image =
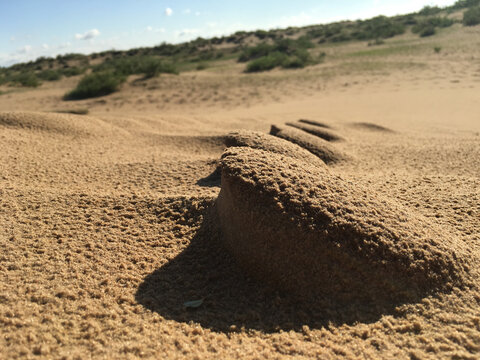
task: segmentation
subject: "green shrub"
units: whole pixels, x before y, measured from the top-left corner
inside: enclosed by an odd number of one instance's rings
[[[61,70],[62,74],[67,77],[75,76],[83,74],[86,70],[86,68],[74,67],[69,67]]]
[[[34,72],[21,72],[10,79],[13,84],[22,86],[27,87],[38,87],[41,83],[38,78],[35,74]]]
[[[75,89],[64,95],[64,100],[76,100],[107,95],[118,90],[119,86],[126,80],[126,77],[117,73],[105,71],[106,72],[98,72],[87,75],[82,78]]]
[[[471,8],[466,11],[465,12],[463,16],[463,24],[466,26],[474,26],[480,24],[480,7],[475,7]]]
[[[355,39],[360,40],[366,40],[386,38],[390,38],[405,32],[405,27],[402,23],[394,21],[388,17],[382,16],[378,16],[369,20],[361,21],[358,24],[358,29],[352,34]]]
[[[275,51],[275,47],[276,46],[265,43],[261,43],[253,47],[246,47],[241,54],[238,59],[239,62],[244,62],[266,56],[270,53],[274,51]]]
[[[426,6],[421,10],[420,10],[418,14],[422,16],[428,16],[435,15],[443,10],[440,7],[436,6]]]
[[[428,23],[435,27],[445,28],[448,27],[452,26],[455,22],[454,20],[446,17],[432,17],[427,20]]]
[[[145,75],[145,78],[152,78],[157,76],[162,73],[179,74],[173,64],[164,62],[162,60],[154,58],[146,58],[139,67],[138,72]]]
[[[453,9],[457,9],[470,8],[475,6],[480,5],[480,0],[458,0],[455,4],[450,7]]]
[[[430,36],[435,34],[436,33],[435,26],[430,23],[429,21],[425,20],[421,22],[420,22],[412,28],[412,32],[418,34],[422,37]]]
[[[201,71],[201,70],[205,70],[207,67],[208,66],[204,63],[200,63],[196,66],[196,70]]]
[[[49,81],[56,81],[61,79],[62,75],[63,74],[59,71],[49,69],[47,70],[42,71],[36,75],[42,80]]]
[[[442,48],[439,46],[435,46],[434,48],[434,52],[438,54],[439,53],[441,52]]]
[[[257,72],[270,70],[278,66],[282,65],[287,58],[287,55],[283,54],[279,52],[275,52],[270,54],[266,56],[261,57],[248,63],[246,70],[248,72]]]
[[[436,31],[435,27],[433,25],[429,25],[425,27],[419,32],[420,37],[426,37],[435,35]]]
[[[154,77],[162,73],[178,74],[178,72],[173,64],[166,62],[159,58],[146,56],[134,56],[132,57],[116,58],[107,60],[94,68],[94,72],[112,72],[126,77],[127,76],[135,74],[144,74],[146,78]]]

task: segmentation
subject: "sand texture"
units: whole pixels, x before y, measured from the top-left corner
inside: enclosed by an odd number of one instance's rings
[[[222,185],[218,200],[218,214],[224,240],[236,259],[248,273],[283,290],[302,296],[325,297],[340,303],[362,302],[373,303],[385,300],[390,304],[397,301],[418,299],[433,289],[463,287],[469,269],[468,254],[459,240],[443,234],[420,216],[388,202],[379,195],[365,187],[356,187],[354,183],[334,175],[324,167],[317,167],[268,152],[245,148],[230,150],[223,154],[221,163]]]
[[[226,58],[218,67],[149,79],[131,77],[116,94],[69,103],[61,98],[81,77],[66,78],[31,89],[1,88],[0,108],[0,359],[362,359],[479,359],[480,348],[480,128],[478,100],[480,77],[478,42],[480,28],[455,27],[427,40],[408,33],[398,38],[412,43],[407,52],[386,52],[396,39],[372,50],[363,42],[326,47],[326,62],[300,70],[278,70],[256,75],[242,73],[245,65]],[[330,133],[344,141],[326,141],[306,128]],[[58,114],[80,108],[89,109],[88,115]],[[437,42],[443,47],[440,55],[432,51]],[[374,55],[347,55],[368,51]]]
[[[327,164],[338,162],[346,159],[348,157],[344,153],[324,139],[316,135],[313,135],[303,130],[288,126],[280,126],[272,125],[270,133],[275,136],[288,141],[301,147],[315,155]]]

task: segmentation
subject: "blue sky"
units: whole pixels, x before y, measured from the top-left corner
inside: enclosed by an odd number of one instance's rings
[[[339,20],[368,18],[379,14],[390,15],[400,14],[418,10],[427,5],[447,6],[456,0],[279,0],[275,1],[245,0],[238,1],[224,0],[207,0],[201,1],[183,0],[27,0],[0,0],[0,66],[5,66],[22,61],[27,61],[40,57],[74,52],[87,53],[113,49],[125,49],[144,46],[151,46],[164,42],[175,43],[187,41],[199,36],[210,37],[229,34],[239,30],[269,29],[331,22]]]

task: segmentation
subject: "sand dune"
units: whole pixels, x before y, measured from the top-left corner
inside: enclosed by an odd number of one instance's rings
[[[118,94],[66,104],[60,97],[73,86],[74,79],[67,79],[32,90],[0,94],[0,358],[246,358],[412,358],[477,358],[480,351],[479,285],[480,227],[480,151],[477,64],[472,50],[455,51],[458,41],[445,32],[445,48],[439,56],[429,48],[419,55],[395,55],[380,63],[376,58],[341,64],[327,63],[303,70],[277,71],[255,77],[241,73],[238,67],[165,77],[127,84]],[[76,106],[89,108],[89,116],[46,112]],[[304,130],[308,129],[336,135],[345,141],[328,141]],[[470,45],[478,34],[473,29],[468,40]],[[197,309],[184,305],[196,300]],[[302,119],[295,127],[284,125]]]

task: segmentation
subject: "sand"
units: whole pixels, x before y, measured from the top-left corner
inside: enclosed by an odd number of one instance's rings
[[[118,94],[77,102],[62,102],[61,97],[79,78],[66,79],[31,90],[11,92],[0,96],[0,300],[0,358],[82,359],[87,358],[243,358],[322,358],[476,359],[480,351],[480,279],[478,275],[480,250],[480,124],[478,120],[479,52],[470,46],[478,36],[477,29],[468,29],[458,35],[451,31],[434,38],[444,46],[441,55],[435,54],[430,45],[418,54],[332,62],[301,70],[246,76],[234,62],[230,67],[147,80],[142,87],[130,80]],[[302,193],[301,178],[320,190],[323,182],[333,192],[328,204],[337,206],[334,219],[359,228],[358,242],[371,230],[381,246],[349,250],[356,267],[334,269],[335,278],[343,281],[337,290],[318,281],[319,277],[300,277],[308,284],[330,292],[313,299],[289,284],[265,275],[265,267],[252,272],[227,241],[234,239],[218,219],[219,194],[229,188],[221,183],[217,165],[230,169],[242,158],[247,167],[237,169],[249,188],[227,212],[231,217],[250,210],[254,219],[236,233],[257,265],[273,266],[267,252],[256,250],[255,237],[244,240],[242,235],[270,229],[290,241],[302,241],[302,234],[312,234],[322,211],[320,191],[309,204],[297,205],[309,195]],[[307,152],[297,160],[286,153],[306,150],[287,142],[284,155],[261,145],[272,124],[278,127],[305,118],[325,124],[345,141],[326,142],[349,158],[325,165]],[[291,166],[286,178],[300,180],[279,193],[283,206],[294,200],[291,210],[263,206],[274,199],[261,177],[254,178],[246,169],[275,174],[277,181],[284,166]],[[231,146],[222,160],[227,133],[247,131],[257,132],[257,146]],[[91,110],[88,116],[53,113],[83,106]],[[346,253],[337,248],[328,259],[345,260]],[[328,56],[345,51],[357,45],[329,49]],[[199,300],[199,308],[185,308],[185,302]],[[347,204],[354,211],[351,220],[344,217]],[[410,292],[414,295],[388,301],[393,296]],[[397,279],[399,285],[391,295],[387,291]],[[295,261],[298,270],[305,271],[305,264]],[[287,216],[276,224],[274,214]],[[376,254],[369,262],[364,254]],[[373,231],[383,220],[385,227]],[[366,277],[363,288],[358,276]],[[288,214],[298,219],[289,223]]]

